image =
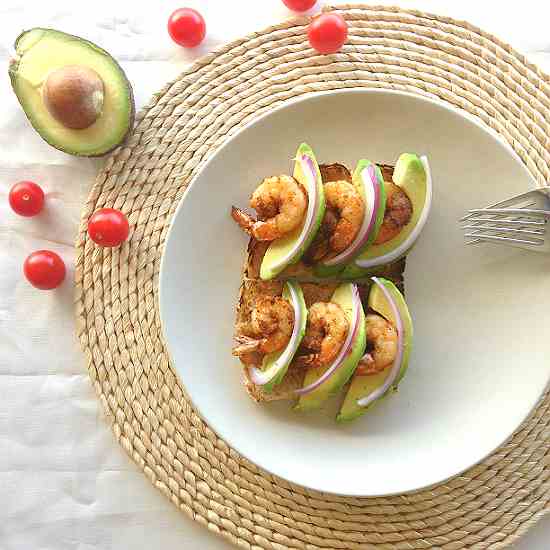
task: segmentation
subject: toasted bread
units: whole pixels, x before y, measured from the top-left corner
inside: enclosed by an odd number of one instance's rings
[[[247,374],[247,368],[243,365],[242,373],[244,386],[252,399],[257,402],[266,402],[278,400],[290,400],[295,398],[295,390],[302,387],[305,369],[292,363],[281,383],[268,393],[262,387],[254,385],[250,380]],[[236,315],[237,337],[240,326],[248,324],[257,298],[261,296],[276,296],[281,295],[283,287],[283,281],[262,281],[258,279],[244,279],[242,283]],[[317,283],[305,282],[301,284],[305,302],[308,308],[314,303],[320,301],[329,301],[333,293],[340,283],[335,281],[333,282]],[[371,284],[370,280],[358,283],[361,299],[366,310],[369,291]],[[402,289],[402,272],[396,272],[392,280]],[[258,356],[258,365],[261,361],[261,356]]]
[[[311,267],[301,262],[287,268],[274,280],[265,281],[260,279],[260,265],[270,243],[250,238],[236,313],[236,336],[239,336],[239,326],[248,324],[257,297],[267,295],[276,296],[281,295],[285,279],[293,278],[300,281],[307,308],[317,301],[329,301],[340,281],[336,279],[320,279],[314,275]],[[249,379],[245,365],[242,370],[243,383],[250,397],[258,403],[280,400],[295,400],[295,391],[303,385],[305,369],[291,364],[281,383],[274,387],[271,392],[266,392],[262,387],[254,385]],[[323,182],[343,180],[352,182],[351,172],[341,163],[319,165]],[[392,281],[403,291],[403,274],[405,266],[405,258],[378,269],[376,274]],[[362,300],[366,308],[368,293],[371,283],[369,278],[357,282]],[[385,180],[390,181],[393,173],[393,166],[379,165]],[[261,355],[256,359],[261,363]]]

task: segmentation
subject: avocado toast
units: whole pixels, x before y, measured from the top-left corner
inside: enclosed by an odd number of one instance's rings
[[[359,161],[353,172],[340,163],[319,165],[310,147],[303,143],[298,149],[292,182],[282,176],[266,179],[251,197],[251,204],[259,215],[257,219],[234,207],[232,213],[234,220],[250,235],[237,311],[234,355],[239,356],[243,365],[243,381],[249,395],[256,402],[291,400],[296,411],[318,410],[329,398],[340,394],[345,395],[337,422],[354,420],[397,387],[406,371],[412,343],[412,321],[403,296],[403,276],[407,252],[422,229],[431,204],[431,182],[427,161],[411,154],[401,155],[396,166],[378,165],[365,159]],[[300,221],[284,234],[294,215]],[[275,237],[270,240],[264,238],[266,230]]]

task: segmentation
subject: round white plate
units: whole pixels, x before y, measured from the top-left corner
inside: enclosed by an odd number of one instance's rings
[[[261,467],[288,480],[321,491],[349,495],[372,496],[407,492],[441,482],[477,463],[508,439],[537,403],[549,380],[548,331],[550,324],[550,257],[492,245],[465,247],[457,221],[468,208],[482,206],[531,188],[535,184],[510,148],[462,113],[425,98],[401,93],[367,90],[322,94],[298,101],[268,114],[235,135],[201,170],[176,212],[165,249],[160,278],[160,303],[164,334],[174,366],[196,408],[213,429],[234,448]],[[243,390],[238,362],[231,356],[235,309],[247,239],[229,217],[231,204],[246,206],[250,194],[264,176],[290,172],[297,145],[304,140],[312,146],[320,162],[342,162],[351,168],[360,157],[390,164],[405,150],[429,155],[434,183],[434,201],[429,221],[408,260],[405,276],[406,296],[415,324],[414,348],[409,369],[397,395],[391,396],[356,422],[344,426],[334,423],[335,402],[323,412],[306,415],[293,412],[288,402],[263,405],[252,403]]]

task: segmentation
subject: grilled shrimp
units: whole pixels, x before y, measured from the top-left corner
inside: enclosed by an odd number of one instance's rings
[[[304,261],[309,264],[316,263],[329,254],[330,250],[330,239],[336,228],[338,221],[337,213],[331,209],[327,208],[319,229],[311,244],[307,249],[303,257]]]
[[[393,183],[385,182],[386,198],[386,207],[382,224],[374,244],[381,244],[397,236],[404,226],[408,224],[412,216],[413,206],[408,196],[400,187]]]
[[[396,328],[388,321],[380,315],[374,314],[368,314],[365,321],[366,325],[367,352],[360,361],[355,372],[359,375],[364,375],[377,374],[392,365],[397,353],[397,347],[398,336]]]
[[[334,360],[341,348],[347,336],[349,325],[347,318],[343,310],[339,305],[329,302],[318,302],[309,307],[306,333],[302,342],[302,347],[313,353],[301,356],[297,358],[298,363],[304,366],[317,366],[315,367],[327,366],[330,362]]]
[[[337,253],[343,251],[352,243],[358,232],[363,221],[364,207],[362,197],[354,185],[348,182],[341,180],[342,181],[329,182],[324,185],[326,203],[328,209],[335,211],[339,214],[339,219],[330,238],[330,247],[333,252]]]
[[[242,229],[253,236],[258,240],[265,241],[271,241],[281,237],[293,230],[301,224],[305,215],[308,201],[306,193],[302,186],[292,177],[284,175],[264,179],[260,185],[251,196],[250,205],[258,213],[259,220],[236,207],[232,207],[232,216]]]
[[[240,335],[235,338],[235,345],[233,349],[233,355],[242,356],[247,356],[253,352],[270,353],[284,348],[288,343],[292,333],[294,322],[294,312],[290,304],[283,298],[277,295],[258,298],[252,311],[250,322],[237,328]]]

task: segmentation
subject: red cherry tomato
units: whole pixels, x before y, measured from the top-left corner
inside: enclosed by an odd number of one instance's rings
[[[32,181],[22,181],[13,185],[9,193],[9,203],[13,211],[21,216],[30,217],[37,215],[43,209],[44,203],[44,193],[41,187]]]
[[[198,46],[204,39],[206,31],[206,27],[204,19],[199,12],[191,8],[181,8],[174,11],[170,16],[168,20],[168,31],[172,39],[179,45],[189,48]]]
[[[299,12],[303,12],[308,10],[315,5],[317,0],[282,0],[285,5],[291,10]]]
[[[54,252],[47,250],[38,250],[29,255],[24,263],[24,274],[30,284],[36,288],[43,290],[50,290],[60,286],[64,279],[66,274],[65,264],[59,255]]]
[[[347,39],[347,24],[343,17],[335,13],[325,13],[313,19],[310,24],[308,30],[308,37],[311,46],[321,54],[330,54],[339,51]]]
[[[109,208],[105,208],[97,211],[90,217],[88,224],[88,233],[91,239],[97,244],[104,247],[114,247],[118,246],[127,239],[129,232],[129,224],[125,215],[121,212],[115,209]]]

